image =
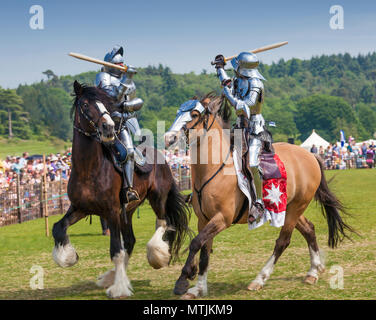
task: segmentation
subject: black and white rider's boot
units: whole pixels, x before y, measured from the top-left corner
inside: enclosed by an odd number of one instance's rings
[[[127,184],[125,191],[126,203],[131,203],[129,202],[140,200],[140,198],[138,192],[134,189],[133,188],[133,184],[134,164],[134,158],[135,157],[131,156],[124,165],[123,170],[123,174],[125,177]]]

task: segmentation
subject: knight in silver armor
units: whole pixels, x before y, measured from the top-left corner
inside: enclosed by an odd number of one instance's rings
[[[132,78],[137,72],[135,68],[131,66],[127,66],[127,71],[123,72],[115,68],[104,66],[101,71],[96,76],[95,85],[103,90],[116,101],[116,105],[121,112],[114,112],[111,116],[115,122],[120,126],[118,136],[121,142],[124,146],[127,152],[126,158],[123,166],[123,173],[127,182],[126,197],[128,202],[139,200],[139,195],[133,188],[134,160],[135,154],[132,136],[140,136],[141,132],[139,124],[137,120],[135,112],[141,109],[143,105],[143,100],[136,97],[136,87]],[[104,61],[119,65],[124,65],[124,59],[123,57],[124,51],[122,46],[116,46],[104,56]]]
[[[256,55],[248,52],[242,52],[236,57],[230,60],[235,72],[235,77],[231,79],[223,68],[226,64],[223,54],[216,56],[214,63],[217,70],[217,75],[223,87],[223,93],[229,102],[235,109],[238,116],[237,121],[237,126],[244,127],[242,123],[245,120],[249,129],[249,165],[253,175],[256,197],[256,201],[255,206],[257,210],[257,215],[263,212],[264,208],[262,190],[263,181],[262,180],[262,172],[259,158],[262,147],[261,135],[264,131],[265,121],[261,113],[264,95],[264,86],[263,84],[264,78],[257,69],[259,61]],[[250,223],[256,218],[251,216]]]

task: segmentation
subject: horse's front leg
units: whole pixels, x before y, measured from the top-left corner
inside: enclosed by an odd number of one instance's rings
[[[124,249],[121,239],[121,228],[120,217],[119,213],[113,212],[107,219],[109,225],[110,231],[110,253],[111,259],[115,266],[113,279],[113,284],[106,290],[107,294],[110,298],[114,298],[127,297],[132,295],[132,288],[129,280],[126,273],[126,269],[125,264],[128,264],[129,255]]]
[[[55,242],[55,244],[52,255],[54,260],[59,266],[64,267],[69,267],[74,265],[78,260],[78,256],[75,250],[71,244],[68,237],[67,232],[68,227],[72,225],[80,220],[85,217],[85,214],[81,212],[74,209],[72,204],[62,219],[55,223],[53,227],[52,232]]]
[[[136,239],[135,238],[132,225],[132,219],[133,211],[131,212],[127,212],[127,222],[124,219],[122,214],[120,218],[121,224],[121,232],[123,240],[123,243],[125,251],[124,263],[125,271],[127,270],[128,265],[131,254],[132,254]],[[115,267],[102,275],[98,277],[97,285],[104,288],[108,288],[114,284],[115,278]],[[132,291],[132,287],[129,281],[128,287]]]
[[[200,251],[199,266],[198,278],[197,282],[195,286],[188,289],[187,293],[182,296],[182,299],[188,300],[206,296],[208,293],[207,281],[208,273],[209,259],[213,243],[213,239],[209,239],[206,244],[203,245]]]
[[[175,285],[174,292],[177,295],[182,295],[186,293],[188,289],[189,285],[188,279],[192,281],[195,277],[197,272],[197,267],[194,262],[194,258],[198,251],[203,248],[204,250],[200,258],[200,264],[203,264],[200,267],[200,277],[199,282],[206,282],[206,274],[208,266],[208,255],[206,255],[208,246],[203,247],[208,241],[213,239],[216,235],[227,227],[222,213],[217,213],[206,225],[192,241],[189,247],[189,254],[180,276]],[[206,293],[204,289],[201,293]],[[212,243],[209,243],[210,248]]]

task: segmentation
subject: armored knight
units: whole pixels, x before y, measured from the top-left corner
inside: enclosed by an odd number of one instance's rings
[[[135,96],[136,87],[132,79],[137,72],[134,67],[129,65],[125,73],[118,69],[105,66],[96,76],[95,85],[101,88],[110,96],[115,99],[117,108],[120,110],[110,114],[117,125],[119,133],[118,137],[124,148],[119,147],[115,145],[119,153],[127,153],[122,157],[124,158],[122,166],[123,174],[126,184],[126,200],[128,203],[135,200],[139,200],[139,196],[136,190],[133,189],[133,184],[134,162],[135,153],[132,136],[140,135],[141,131],[137,120],[135,112],[141,109],[143,105],[143,100]],[[124,65],[124,59],[123,57],[124,51],[122,46],[116,46],[104,56],[104,61],[119,65]]]
[[[257,69],[259,61],[255,54],[243,52],[236,57],[230,60],[235,72],[235,77],[232,79],[227,75],[224,69],[226,63],[223,55],[216,56],[214,63],[217,70],[217,75],[223,87],[223,93],[231,105],[236,109],[237,119],[237,125],[243,128],[248,127],[249,133],[248,149],[249,155],[249,165],[251,169],[255,186],[256,200],[254,204],[257,210],[257,215],[261,214],[264,210],[262,191],[262,174],[259,157],[262,147],[262,134],[264,131],[265,121],[261,113],[264,95],[264,86],[262,81],[264,78]],[[249,217],[250,223],[255,220],[254,214]],[[246,124],[242,123],[245,119]]]

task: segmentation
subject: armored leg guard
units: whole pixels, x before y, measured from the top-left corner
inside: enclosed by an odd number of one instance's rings
[[[134,165],[134,154],[132,149],[132,152],[128,152],[128,158],[126,163],[124,164],[123,169],[123,173],[125,177],[127,184],[125,191],[126,199],[127,203],[137,200],[141,200],[140,199],[139,195],[136,190],[133,189],[133,185]]]
[[[260,172],[259,161],[259,156],[261,149],[262,144],[260,140],[256,138],[251,138],[249,146],[249,165],[252,172],[253,178],[253,184],[254,182],[256,200],[253,204],[252,208],[249,213],[249,222],[251,223],[261,216],[264,212],[264,207],[262,191],[263,184],[262,177],[262,173]]]
[[[141,200],[136,190],[133,189],[134,162],[134,150],[132,140],[127,130],[123,130],[120,135],[121,141],[127,149],[127,157],[125,162],[122,167],[123,174],[124,180],[124,191],[127,204],[128,203],[137,200]]]

